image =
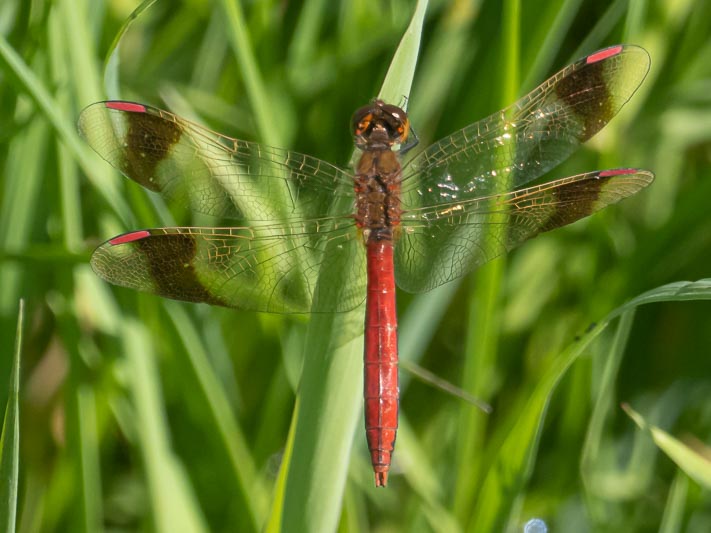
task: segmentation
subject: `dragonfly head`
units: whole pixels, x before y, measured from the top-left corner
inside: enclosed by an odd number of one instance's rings
[[[406,111],[397,106],[388,104],[380,100],[375,100],[371,104],[361,107],[354,114],[352,120],[353,133],[356,146],[361,150],[370,149],[382,149],[389,148],[396,144],[404,145],[409,133],[409,122]]]

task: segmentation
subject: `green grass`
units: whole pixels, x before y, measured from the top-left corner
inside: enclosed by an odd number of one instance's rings
[[[408,44],[410,57],[386,76],[416,6],[403,0],[350,2],[151,2],[112,44],[137,3],[58,0],[43,3],[7,0],[0,4],[0,337],[0,405],[7,405],[2,442],[0,522],[21,531],[157,530],[162,531],[371,531],[519,531],[528,520],[541,517],[553,531],[709,531],[707,447],[711,433],[711,310],[709,282],[667,284],[711,277],[711,150],[711,4],[689,0],[614,1],[552,0],[535,9],[530,1],[430,2],[421,37]],[[383,90],[395,101],[407,95],[413,125],[423,145],[495,111],[578,57],[619,41],[643,45],[652,56],[652,70],[638,94],[608,127],[550,175],[560,177],[600,168],[635,166],[654,170],[657,181],[639,195],[575,225],[535,239],[505,258],[460,281],[418,296],[399,293],[401,355],[493,404],[491,415],[402,374],[401,425],[388,489],[374,489],[361,421],[361,314],[319,315],[309,320],[175,303],[109,286],[93,275],[87,262],[94,245],[122,231],[171,223],[166,208],[98,159],[74,132],[77,114],[89,102],[118,96],[172,109],[229,135],[284,146],[346,166],[353,149],[348,129],[350,113]],[[13,365],[20,297],[25,299],[18,430]]]
[[[20,438],[19,417],[19,388],[24,319],[24,301],[20,300],[17,325],[15,350],[13,356],[13,364],[8,399],[0,435],[0,486],[0,515],[5,532],[12,533],[16,531],[17,518],[19,475],[19,452]]]

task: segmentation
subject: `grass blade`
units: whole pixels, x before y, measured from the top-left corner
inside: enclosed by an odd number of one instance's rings
[[[584,479],[586,474],[590,475],[594,474],[594,459],[598,454],[606,417],[612,407],[614,387],[624,353],[625,348],[634,319],[634,309],[630,309],[622,315],[611,349],[606,358],[602,379],[589,423],[581,460],[581,468]]]
[[[199,532],[208,531],[197,502],[180,463],[170,449],[169,433],[162,410],[157,371],[153,363],[155,356],[151,348],[152,343],[144,327],[135,321],[127,320],[124,324],[125,351],[131,368],[132,390],[136,409],[138,433],[147,477],[149,494],[155,527],[156,531],[168,533],[176,531]]]
[[[671,487],[665,508],[663,518],[659,528],[659,533],[677,533],[682,531],[684,509],[687,499],[689,483],[688,477],[680,470],[679,470]]]
[[[281,522],[282,531],[334,531],[338,521],[350,456],[350,452],[360,406],[360,380],[354,378],[362,373],[362,336],[338,346],[354,328],[362,323],[362,310],[335,315],[317,315],[310,321],[306,344],[306,354],[300,387],[293,448],[289,463],[284,463],[282,468],[288,468]]]
[[[119,30],[116,34],[107,52],[105,61],[104,80],[106,91],[110,98],[114,99],[119,98],[120,93],[119,86],[120,45],[123,38],[131,26],[143,12],[150,8],[158,0],[144,0],[130,15],[124,22]]]
[[[47,89],[2,36],[0,36],[0,68],[12,74],[12,78],[35,102],[59,137],[77,160],[83,170],[96,186],[97,191],[102,192],[106,201],[124,221],[132,219],[127,205],[112,182],[102,178],[102,172],[97,170],[98,158],[93,158],[89,156],[88,148],[81,142],[77,133],[71,124],[62,113],[62,109],[52,97]]]
[[[486,475],[470,523],[472,530],[496,531],[504,529],[512,514],[515,502],[522,492],[530,476],[537,451],[541,430],[550,398],[561,379],[573,363],[585,350],[607,327],[611,321],[626,313],[631,313],[637,306],[655,302],[672,301],[711,300],[711,280],[704,279],[696,282],[682,282],[669,284],[644,293],[609,313],[606,318],[558,356],[537,384],[519,415],[512,429],[506,434],[497,450]],[[704,484],[709,472],[708,464],[697,456],[691,454],[672,439],[657,431],[653,437],[663,442],[667,452],[674,455],[675,460],[683,462],[685,468],[701,468]],[[631,325],[625,321],[616,350],[623,351],[627,330]],[[638,424],[642,423],[642,418],[635,418]]]
[[[229,467],[233,473],[233,478],[239,486],[240,497],[245,499],[240,504],[249,511],[249,521],[256,532],[264,518],[267,496],[252,459],[245,438],[237,424],[223,389],[211,365],[207,354],[198,334],[183,307],[176,302],[166,301],[164,304],[183,343],[188,360],[184,362],[184,368],[188,370],[195,382],[193,387],[207,405],[207,411],[212,418],[212,425],[217,431],[230,462]]]
[[[378,98],[391,103],[398,103],[403,97],[408,98],[410,93],[417,63],[422,35],[424,19],[428,4],[428,0],[418,0],[410,23],[400,42],[391,62]]]
[[[257,126],[261,140],[269,145],[278,146],[282,145],[279,129],[272,126],[277,123],[272,113],[272,107],[267,100],[268,92],[265,87],[261,73],[259,69],[252,45],[248,36],[248,29],[240,3],[233,0],[219,0],[224,12],[227,26],[227,33],[245,82],[247,95],[254,113]]]
[[[349,461],[349,453],[361,402],[359,391],[362,381],[353,377],[362,375],[363,325],[363,306],[354,312],[331,315],[323,314],[315,315],[310,321],[305,350],[306,356],[301,381],[293,452],[290,463],[282,465],[288,472],[281,523],[283,528],[296,531],[333,531],[338,522]],[[427,2],[419,1],[410,25],[394,57],[380,93],[380,98],[397,102],[408,95],[413,77]],[[353,339],[355,330],[361,332]]]
[[[8,398],[0,440],[0,521],[3,531],[14,533],[16,529],[18,498],[19,470],[19,442],[20,438],[19,411],[20,362],[22,350],[24,323],[24,301],[20,300],[17,323],[16,338],[12,373]]]
[[[680,441],[658,427],[647,422],[644,417],[627,404],[621,406],[639,428],[646,432],[654,441],[657,445],[681,470],[707,490],[711,488],[711,450],[700,442],[696,441],[695,449],[691,446]]]
[[[498,351],[500,319],[500,297],[505,269],[505,257],[492,261],[476,272],[469,299],[466,359],[461,384],[462,389],[486,403],[493,392],[489,387]],[[461,518],[467,515],[473,501],[480,480],[482,441],[488,418],[482,413],[463,405],[459,415],[460,432],[458,436],[456,462],[457,488],[455,492],[455,513]],[[508,0],[503,4],[504,16],[502,62],[504,66],[502,74],[502,105],[507,105],[516,99],[519,90],[521,5],[519,0]]]
[[[638,296],[616,309],[607,316],[605,320],[609,321],[618,317],[623,313],[641,305],[663,302],[695,301],[700,300],[711,300],[711,278],[706,278],[692,282],[688,281],[684,281],[676,282],[661,286],[646,292]]]
[[[590,344],[606,327],[608,323],[601,323],[576,343],[571,345],[559,355],[543,376],[530,395],[525,405],[520,409],[514,425],[506,435],[501,445],[495,448],[497,450],[484,479],[474,511],[469,520],[470,531],[503,531],[510,518],[515,502],[520,495],[530,475],[537,448],[546,411],[553,392],[565,373]]]

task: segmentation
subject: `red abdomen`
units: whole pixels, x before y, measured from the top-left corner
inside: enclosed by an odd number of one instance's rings
[[[398,426],[398,404],[399,398],[398,373],[397,326],[393,256],[393,243],[390,239],[380,240],[372,236],[367,243],[367,267],[368,273],[365,328],[364,379],[364,391],[366,434],[377,486],[385,486]]]

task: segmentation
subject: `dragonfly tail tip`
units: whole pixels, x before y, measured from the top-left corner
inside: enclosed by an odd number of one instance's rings
[[[375,486],[378,487],[385,487],[387,486],[387,482],[388,472],[386,471],[376,471],[375,474]]]

